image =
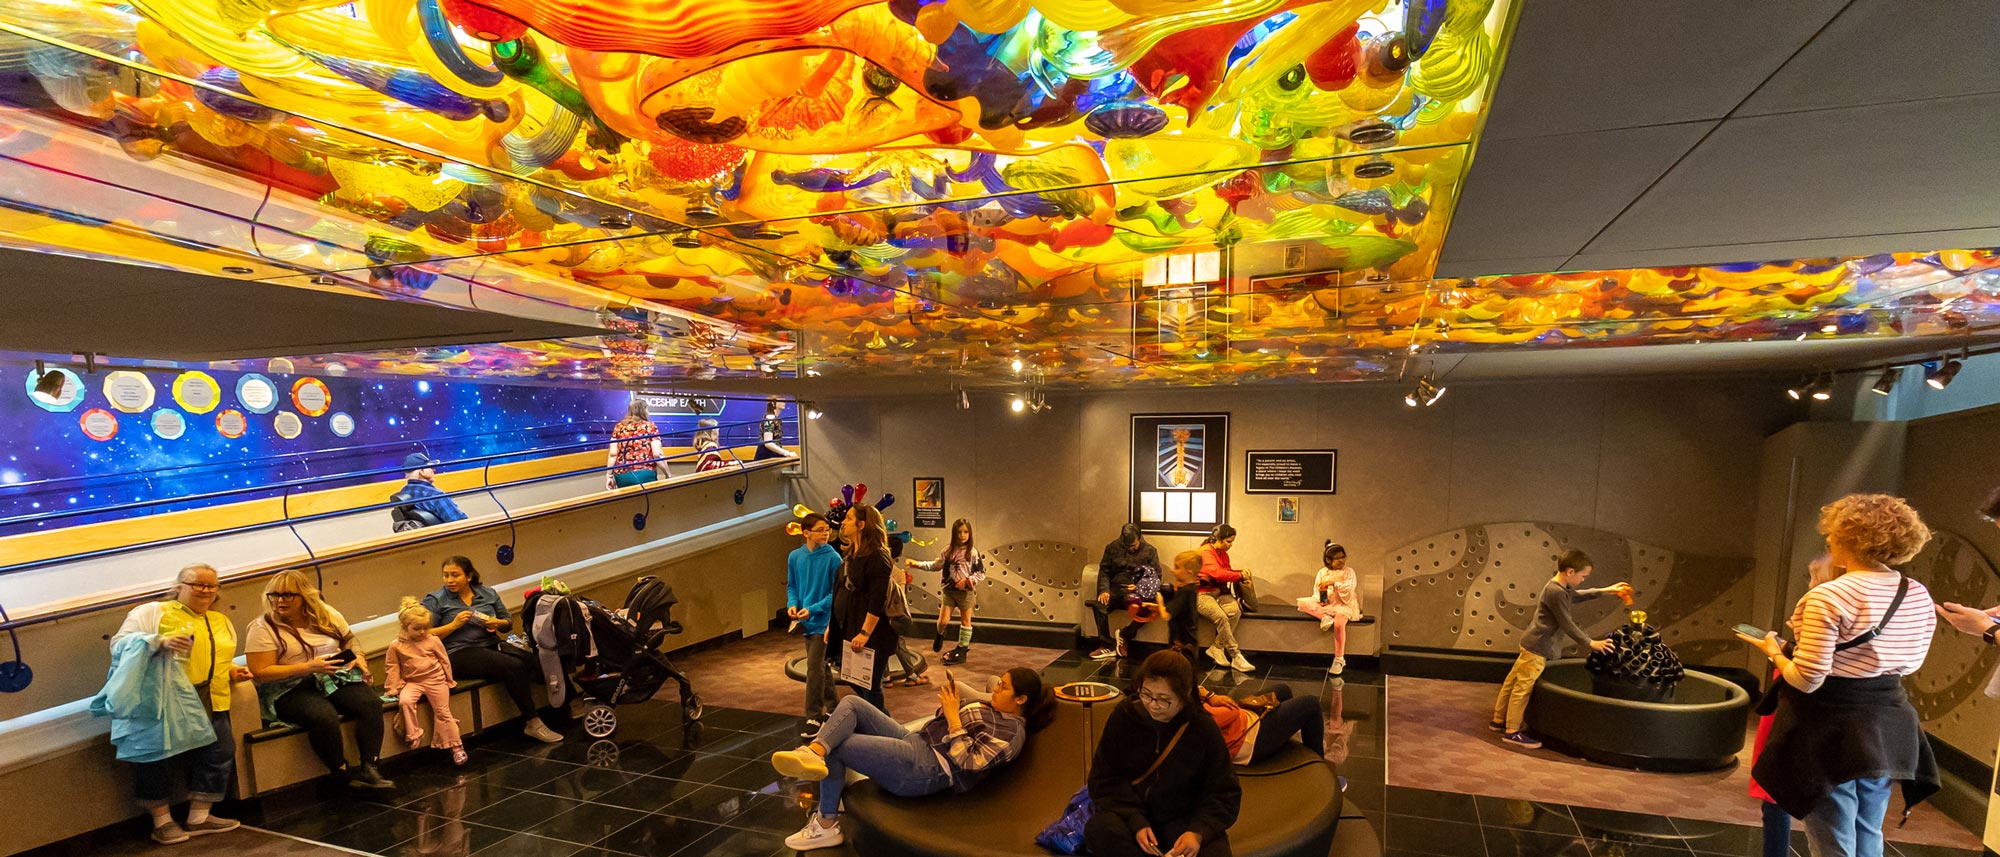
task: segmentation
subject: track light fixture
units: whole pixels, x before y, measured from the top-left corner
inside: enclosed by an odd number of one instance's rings
[[[823,416],[823,412],[814,407],[809,406],[806,411],[806,416],[808,420],[818,420]]]
[[[1885,366],[1880,376],[1871,388],[1871,392],[1879,396],[1890,396],[1901,372],[1901,367],[1891,366]]]
[[[1428,407],[1433,405],[1443,397],[1447,388],[1436,383],[1432,375],[1428,374],[1420,378],[1415,386],[1403,399],[1407,407]]]
[[[1960,370],[1962,363],[1959,359],[1944,356],[1933,368],[1931,364],[1926,364],[1925,379],[1926,385],[1937,390],[1943,390],[1950,384]]]
[[[1829,401],[1832,397],[1832,381],[1830,376],[1820,376],[1808,384],[1807,390],[1809,397],[1816,401]]]

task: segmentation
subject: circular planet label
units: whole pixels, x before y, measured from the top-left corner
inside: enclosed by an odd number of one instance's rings
[[[352,416],[344,412],[337,412],[330,416],[328,426],[337,437],[345,438],[353,435],[356,429],[356,422]]]
[[[113,408],[124,413],[141,413],[151,408],[155,399],[155,390],[150,380],[141,373],[133,371],[115,371],[106,375],[103,384],[103,393]]]
[[[101,442],[110,440],[117,435],[119,426],[116,417],[111,411],[100,408],[93,408],[85,411],[79,418],[79,423],[85,435],[93,440]]]
[[[156,436],[166,440],[175,440],[184,436],[187,425],[185,417],[178,411],[163,408],[154,412],[151,418],[151,427]]]
[[[307,416],[318,417],[326,413],[330,405],[330,392],[324,382],[314,378],[304,378],[296,381],[292,388],[292,402],[299,411]]]
[[[215,409],[220,401],[220,388],[216,380],[205,372],[197,371],[188,371],[177,377],[172,386],[173,399],[186,411],[196,414],[205,414]]]
[[[303,423],[298,414],[287,411],[280,411],[274,419],[274,428],[280,437],[288,440],[295,439],[301,435],[303,430]]]
[[[80,377],[73,370],[58,367],[46,369],[46,373],[60,377],[63,383],[59,391],[47,399],[35,391],[44,374],[31,368],[26,374],[25,390],[34,404],[46,411],[60,413],[70,412],[80,405],[86,394],[86,389]]]
[[[215,418],[218,432],[226,438],[234,439],[242,436],[247,430],[247,418],[242,412],[229,408],[218,413]]]
[[[269,413],[276,407],[279,396],[277,386],[267,377],[254,373],[239,377],[236,388],[236,399],[243,407],[253,413],[260,414]]]

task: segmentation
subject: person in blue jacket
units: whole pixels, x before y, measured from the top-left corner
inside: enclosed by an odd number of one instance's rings
[[[424,512],[436,518],[438,523],[446,523],[463,520],[468,517],[452,499],[434,485],[437,461],[421,452],[408,454],[402,463],[406,473],[406,484],[390,499],[403,505],[404,509]]]
[[[789,554],[787,562],[787,616],[792,621],[791,632],[804,635],[806,643],[806,723],[804,734],[815,734],[836,702],[834,679],[826,656],[824,635],[830,616],[835,576],[843,561],[840,552],[829,544],[832,532],[830,523],[821,514],[809,513],[800,521],[805,543]]]

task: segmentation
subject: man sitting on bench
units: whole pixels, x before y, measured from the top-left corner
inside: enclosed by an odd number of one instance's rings
[[[391,509],[395,532],[399,532],[462,520],[468,517],[452,499],[434,486],[436,461],[422,452],[408,454],[403,462],[407,480],[405,485],[391,497],[391,501],[399,504]]]

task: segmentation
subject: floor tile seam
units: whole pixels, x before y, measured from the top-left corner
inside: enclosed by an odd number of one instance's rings
[[[242,829],[253,831],[293,841],[330,849],[350,854],[361,855],[365,857],[375,857],[372,853],[315,840],[295,835],[248,824],[242,824]]]

